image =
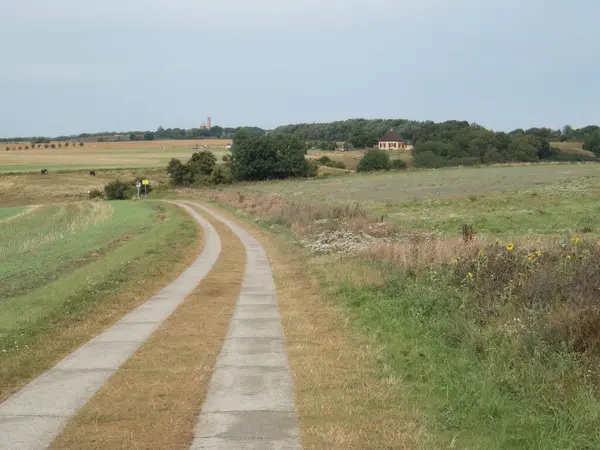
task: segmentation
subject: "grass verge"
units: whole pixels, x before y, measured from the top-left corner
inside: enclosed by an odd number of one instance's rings
[[[245,265],[244,246],[228,227],[208,216],[220,235],[223,246],[221,256],[213,269],[185,301],[151,338],[110,380],[84,407],[52,445],[51,449],[110,448],[163,449],[188,449],[193,437],[193,430],[202,403],[240,291]]]
[[[290,367],[294,378],[295,398],[303,449],[337,449],[418,448],[424,430],[419,423],[407,414],[407,410],[401,407],[405,393],[395,377],[381,378],[377,367],[380,351],[371,341],[351,328],[347,311],[327,301],[319,285],[319,280],[307,265],[307,255],[293,243],[291,235],[282,230],[274,240],[274,234],[229,213],[222,213],[227,217],[242,224],[266,249],[275,277]],[[360,274],[369,277],[375,274]]]
[[[158,221],[149,230],[134,237],[108,253],[102,258],[76,269],[45,286],[13,300],[21,300],[0,303],[1,350],[0,355],[0,402],[37,375],[52,366],[58,361],[142,302],[181,273],[198,254],[202,245],[200,228],[184,211],[172,206],[157,205],[164,220]]]

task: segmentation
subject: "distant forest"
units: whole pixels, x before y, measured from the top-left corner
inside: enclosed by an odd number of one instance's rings
[[[510,132],[495,132],[479,125],[463,121],[448,121],[440,123],[402,120],[375,120],[353,119],[329,123],[288,125],[276,128],[273,132],[294,134],[308,141],[312,141],[312,146],[324,149],[331,148],[337,142],[343,141],[356,148],[368,148],[374,146],[385,133],[392,129],[410,144],[414,145],[413,156],[415,165],[422,167],[440,167],[448,165],[468,165],[509,162],[535,162],[540,160],[579,161],[596,160],[595,156],[581,152],[566,153],[557,148],[559,142],[583,142],[583,148],[600,157],[600,126],[589,126],[578,129],[568,126],[560,130],[545,128],[518,129]]]

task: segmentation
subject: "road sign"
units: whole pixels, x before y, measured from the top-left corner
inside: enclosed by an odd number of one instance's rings
[[[144,185],[149,185],[149,180],[143,180],[142,183]]]
[[[139,188],[141,187],[141,183],[138,179],[136,182],[136,187]]]

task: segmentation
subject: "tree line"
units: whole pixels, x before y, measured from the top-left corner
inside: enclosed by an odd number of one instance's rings
[[[346,141],[356,148],[370,148],[389,130],[393,129],[406,141],[414,145],[413,155],[415,167],[440,167],[450,165],[470,165],[511,162],[534,162],[542,160],[577,161],[595,160],[597,158],[583,154],[567,154],[552,145],[553,143],[569,141],[583,141],[583,148],[600,157],[600,126],[590,126],[578,129],[567,126],[560,130],[545,128],[518,129],[510,132],[495,132],[482,126],[464,121],[448,121],[440,123],[428,122],[412,122],[401,120],[375,120],[353,119],[348,121],[325,124],[311,124],[289,125],[277,128],[274,133],[290,133],[304,139],[313,139],[317,142]]]

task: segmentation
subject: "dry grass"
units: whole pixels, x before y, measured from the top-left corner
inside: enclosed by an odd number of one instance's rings
[[[125,180],[131,180],[138,176],[147,176],[155,187],[168,183],[168,176],[165,170],[147,169],[125,169],[121,170],[99,170],[96,177],[90,176],[88,171],[58,172],[50,171],[48,175],[42,176],[38,173],[28,173],[0,175],[0,206],[31,205],[71,201],[88,200],[88,190],[98,189],[102,191],[105,184],[118,178]]]
[[[225,148],[232,140],[214,140],[174,141],[148,141],[97,143],[86,143],[84,147],[77,146],[64,148],[4,151],[0,143],[0,172],[23,171],[38,171],[45,168],[51,171],[67,169],[91,169],[110,168],[165,167],[171,158],[177,158],[187,161],[196,150],[189,148],[198,145],[202,146],[207,145],[216,153],[221,154],[226,152]]]
[[[273,235],[255,226],[245,225],[267,250],[275,276],[290,365],[295,382],[295,397],[303,448],[328,450],[339,449],[386,449],[397,448],[412,449],[421,448],[422,427],[408,416],[407,410],[398,407],[398,398],[402,391],[401,381],[392,377],[382,379],[378,378],[376,363],[380,352],[348,327],[348,318],[342,309],[327,303],[319,289],[318,282],[307,267],[305,254],[290,244],[275,240]],[[376,271],[370,270],[353,271],[352,276],[358,276],[376,283],[380,278]],[[233,220],[239,220],[229,214],[224,214]]]
[[[198,225],[195,244],[183,243],[171,250],[181,256],[175,264],[155,262],[156,270],[160,275],[151,277],[141,274],[122,284],[117,292],[104,298],[93,306],[84,314],[73,317],[53,329],[35,344],[5,360],[5,371],[8,375],[2,373],[3,381],[0,385],[0,402],[18,390],[33,378],[49,368],[83,344],[101,332],[134,308],[141,304],[185,270],[198,255],[203,247],[202,230]]]
[[[245,255],[243,245],[225,225],[211,218],[222,239],[223,252],[215,267],[190,296],[147,342],[109,381],[86,405],[53,444],[51,449],[120,449],[124,448],[147,449],[188,449],[193,437],[193,429],[210,380],[217,357],[225,337],[242,281],[245,264]]]

